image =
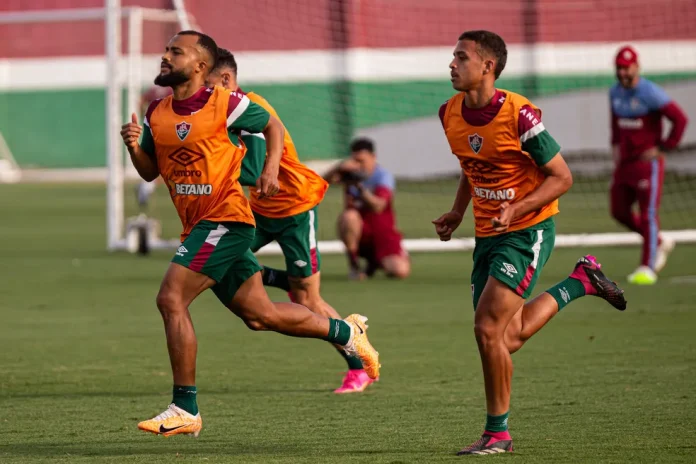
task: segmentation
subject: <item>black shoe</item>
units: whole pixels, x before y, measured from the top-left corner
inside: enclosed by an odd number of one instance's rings
[[[505,453],[509,453],[513,452],[513,443],[512,439],[508,440],[499,440],[490,435],[483,434],[479,440],[465,448],[464,448],[457,453],[458,456],[465,455],[483,455]]]
[[[626,309],[627,305],[624,295],[624,291],[614,282],[607,278],[601,270],[601,265],[594,256],[588,255],[579,259],[573,272],[570,277],[580,280],[585,286],[588,291],[588,284],[595,290],[586,292],[605,300],[615,308],[622,311]]]

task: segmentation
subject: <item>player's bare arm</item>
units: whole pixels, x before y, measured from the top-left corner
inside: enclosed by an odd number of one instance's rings
[[[561,197],[565,193],[569,190],[573,183],[572,174],[567,164],[559,152],[547,163],[539,167],[546,177],[539,187],[519,202],[513,203],[505,202],[501,204],[501,209],[500,216],[491,220],[497,233],[506,231],[512,221],[533,211],[538,210]]]
[[[285,130],[281,122],[276,118],[271,115],[263,132],[267,146],[267,158],[262,173],[257,182],[257,190],[261,197],[271,197],[278,193],[279,189],[278,176],[280,166],[280,162],[283,152]]]
[[[142,133],[142,126],[139,125],[137,116],[134,112],[131,117],[131,122],[124,124],[120,133],[127,148],[134,166],[141,178],[148,182],[155,180],[159,175],[158,165],[155,157],[148,154],[140,145],[139,140]]]
[[[468,178],[462,169],[458,187],[454,203],[451,211],[442,215],[441,217],[431,222],[435,225],[436,231],[441,241],[449,241],[453,232],[456,230],[461,223],[464,214],[471,200],[471,195]]]

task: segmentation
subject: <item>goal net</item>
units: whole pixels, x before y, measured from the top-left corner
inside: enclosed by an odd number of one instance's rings
[[[696,241],[696,86],[696,2],[685,0],[617,0],[610,2],[566,0],[310,0],[234,0],[198,0],[185,6],[205,32],[236,54],[241,88],[258,92],[271,102],[292,134],[302,160],[320,172],[347,155],[350,139],[361,134],[375,139],[379,162],[397,177],[396,208],[398,223],[410,251],[472,248],[472,219],[467,218],[452,242],[437,241],[430,221],[451,208],[457,184],[458,164],[450,152],[437,115],[438,107],[453,94],[447,69],[457,37],[466,29],[488,29],[499,33],[508,43],[509,59],[498,86],[526,95],[543,110],[544,124],[559,142],[574,174],[575,186],[560,202],[557,246],[639,244],[639,236],[624,231],[609,215],[608,190],[612,165],[609,147],[608,89],[613,83],[613,56],[621,45],[632,44],[639,53],[643,75],[661,84],[691,117],[681,149],[668,155],[661,214],[662,227],[678,241]],[[108,35],[105,8],[4,13],[0,6],[0,133],[7,143],[0,156],[6,166],[20,166],[24,179],[45,175],[52,180],[107,179],[107,243],[110,250],[127,247],[125,217],[137,211],[130,183],[137,180],[116,134],[130,111],[141,112],[137,101],[152,82],[166,40],[182,27],[180,11],[121,7]],[[341,187],[332,187],[320,209],[319,245],[325,253],[343,250],[335,235],[335,220],[342,206]],[[158,188],[149,214],[161,220],[163,237],[176,237],[181,227],[163,188]],[[172,247],[177,241],[153,242],[153,247]],[[119,25],[121,40],[106,41]],[[278,253],[278,247],[268,246],[263,252]],[[112,89],[110,100],[105,97],[106,88]]]
[[[186,11],[120,6],[120,1],[106,0],[101,8],[31,9],[19,11],[0,11],[0,30],[3,38],[0,48],[0,182],[28,181],[49,182],[106,181],[107,202],[106,215],[107,248],[111,250],[126,249],[126,215],[135,209],[125,207],[135,201],[126,201],[126,182],[136,182],[137,174],[125,152],[119,133],[121,124],[134,112],[142,118],[148,88],[152,88],[162,52],[170,37],[190,24]],[[172,247],[176,241],[162,241],[155,236],[151,248]]]
[[[240,86],[258,91],[274,105],[290,130],[303,160],[324,160],[346,156],[349,139],[356,135],[370,136],[376,142],[378,161],[397,176],[396,207],[398,220],[410,250],[432,250],[473,247],[473,224],[468,218],[457,233],[461,240],[444,243],[437,241],[430,221],[451,208],[457,185],[458,165],[447,144],[437,115],[440,105],[455,93],[450,86],[448,65],[458,36],[467,29],[488,29],[498,33],[508,42],[508,62],[498,87],[522,93],[543,109],[544,124],[558,141],[574,175],[576,185],[561,199],[557,246],[639,244],[638,234],[628,233],[610,217],[608,191],[612,168],[608,90],[615,81],[613,63],[617,49],[631,43],[638,51],[643,75],[660,84],[691,117],[680,151],[667,155],[667,170],[661,212],[662,227],[678,241],[696,239],[696,108],[696,3],[682,0],[618,0],[610,2],[563,0],[516,0],[483,2],[464,0],[376,0],[296,1],[291,8],[281,0],[236,0],[235,7],[247,20],[215,39],[238,54]],[[334,219],[341,207],[340,188],[332,188],[321,210],[321,240],[335,240]],[[342,250],[336,241],[321,249]]]

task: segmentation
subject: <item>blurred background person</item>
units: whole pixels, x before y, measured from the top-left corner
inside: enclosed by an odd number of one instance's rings
[[[377,162],[374,142],[367,138],[357,138],[351,144],[351,156],[327,173],[325,177],[330,183],[342,183],[344,187],[344,209],[337,221],[338,236],[345,245],[349,264],[349,274],[352,279],[361,280],[374,274],[378,269],[382,269],[390,277],[402,279],[410,275],[410,260],[406,251],[402,245],[402,235],[397,228],[394,206],[395,181],[394,176]],[[360,258],[367,260],[367,267],[361,267]]]

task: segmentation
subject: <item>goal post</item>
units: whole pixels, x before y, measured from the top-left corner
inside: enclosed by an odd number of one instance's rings
[[[320,3],[314,0],[235,0],[235,10],[243,11],[245,21],[232,29],[224,12],[192,1],[188,3],[220,46],[232,49],[238,61],[240,86],[267,97],[293,135],[301,160],[319,172],[346,154],[348,141],[354,136],[368,136],[376,142],[378,161],[396,176],[395,211],[407,251],[443,251],[471,249],[471,221],[468,216],[452,242],[438,242],[429,221],[451,207],[456,188],[458,165],[447,145],[437,113],[440,105],[454,93],[448,80],[448,65],[457,36],[466,29],[490,29],[500,34],[508,44],[508,63],[498,83],[503,88],[524,94],[543,110],[544,124],[558,141],[574,175],[575,185],[560,201],[556,246],[636,245],[640,236],[622,229],[610,216],[608,197],[612,166],[609,150],[608,89],[614,83],[613,56],[622,44],[632,44],[639,52],[642,75],[659,83],[696,122],[696,3],[679,0],[662,0],[659,5],[629,0],[592,4],[567,0],[550,2],[510,1],[505,22],[498,21],[500,5],[469,0],[332,0]],[[128,233],[131,207],[127,193],[129,182],[140,181],[117,132],[132,112],[139,113],[142,90],[157,72],[156,64],[165,40],[179,29],[199,29],[181,0],[173,0],[169,10],[122,6],[122,0],[104,0],[104,7],[0,12],[4,54],[0,64],[0,170],[0,183],[20,180],[95,181],[106,182],[106,249],[133,250]],[[682,148],[666,156],[666,174],[660,214],[664,234],[678,242],[696,242],[696,124],[688,125]],[[326,254],[344,251],[332,227],[341,206],[341,187],[332,187],[321,206],[320,249]],[[50,34],[48,39],[68,43],[57,51],[43,51],[51,41],[35,42],[39,27],[32,31],[31,40],[24,40],[23,25],[42,24],[53,31],[52,22],[64,26],[63,34]],[[179,225],[169,205],[155,212],[171,238]],[[174,249],[180,241],[154,238],[148,248]],[[77,148],[71,137],[76,126],[90,135]],[[280,249],[272,243],[260,253],[280,253]],[[91,110],[105,115],[105,121],[86,113]],[[35,131],[35,126],[52,127],[52,131]],[[6,36],[5,27],[15,28]]]

